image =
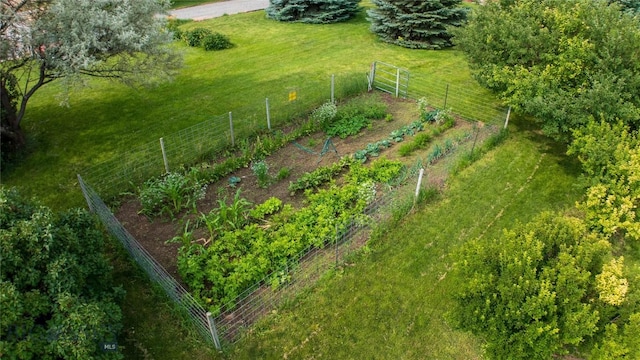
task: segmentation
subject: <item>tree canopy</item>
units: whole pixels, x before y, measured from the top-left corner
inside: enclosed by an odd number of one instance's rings
[[[100,350],[100,343],[115,343],[117,335],[121,328],[122,314],[117,302],[123,299],[124,290],[114,286],[111,276],[111,269],[104,255],[104,235],[91,215],[84,210],[76,209],[55,215],[50,209],[25,201],[16,191],[0,187],[0,256],[2,268],[0,275],[0,355],[13,359],[119,359],[122,355],[118,352],[104,352]]]
[[[279,21],[300,22],[307,23],[324,24],[345,21],[355,16],[359,9],[359,0],[270,0],[270,4],[265,10],[268,17]]]
[[[68,84],[74,83],[83,75],[119,79],[129,83],[145,81],[169,74],[180,65],[180,58],[164,45],[172,38],[163,26],[164,20],[156,15],[164,12],[168,5],[167,0],[1,0],[0,27],[0,129],[3,156],[24,145],[25,137],[21,129],[21,125],[29,99],[43,85],[62,78],[69,80]]]
[[[499,93],[505,101],[519,111],[533,116],[541,122],[546,133],[560,139],[569,139],[572,129],[583,126],[592,118],[615,122],[619,119],[637,128],[640,122],[640,61],[640,23],[638,19],[605,1],[595,0],[516,0],[512,1],[490,2],[474,11],[467,25],[455,31],[455,41],[468,57],[473,74],[482,85]]]
[[[451,40],[452,36],[449,31],[450,27],[462,26],[466,18],[467,9],[460,7],[461,0],[428,0],[424,1],[402,0],[371,0],[376,7],[367,12],[371,27],[371,31],[376,34],[384,41],[409,48],[434,49],[440,49],[452,46]]]

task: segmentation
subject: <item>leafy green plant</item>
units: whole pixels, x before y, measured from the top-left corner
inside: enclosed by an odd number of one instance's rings
[[[182,210],[188,208],[195,208],[198,200],[203,199],[206,193],[206,185],[202,185],[197,178],[197,172],[192,171],[187,175],[172,172],[166,174],[160,178],[151,179],[144,183],[139,189],[139,198],[142,208],[140,212],[151,217],[155,216],[168,215],[173,218]]]
[[[124,299],[124,290],[114,283],[110,263],[105,255],[106,239],[94,216],[83,209],[73,209],[57,214],[43,206],[37,206],[24,199],[16,190],[0,187],[0,252],[2,256],[2,270],[0,274],[0,303],[2,314],[0,318],[1,350],[4,356],[17,359],[83,359],[106,358],[96,345],[100,342],[114,342],[122,328],[122,311],[117,303]],[[123,359],[122,354],[115,353],[107,359]]]
[[[343,118],[334,123],[327,127],[325,131],[328,135],[333,136],[339,136],[341,139],[358,134],[361,130],[367,127],[371,124],[371,120],[370,120],[363,115],[357,115],[350,118]]]
[[[233,47],[233,44],[227,36],[216,32],[209,34],[205,35],[201,40],[201,45],[206,51],[219,50],[229,49],[229,48]]]
[[[287,167],[282,167],[278,172],[276,176],[276,180],[280,181],[288,178],[291,174],[291,169]]]
[[[431,134],[425,133],[420,133],[415,136],[412,141],[402,144],[398,150],[398,153],[402,156],[407,156],[411,154],[415,151],[421,149],[425,149],[431,141]]]
[[[267,163],[263,160],[259,160],[261,161],[254,162],[251,167],[252,172],[256,176],[258,184],[261,188],[266,188],[271,184],[271,179],[268,173],[269,168]]]
[[[203,39],[208,36],[212,34],[212,30],[205,28],[196,28],[182,33],[183,38],[187,44],[192,47],[197,47],[201,46]]]
[[[238,189],[235,194],[231,204],[227,204],[227,200],[226,198],[218,200],[218,207],[213,209],[207,214],[201,214],[199,219],[201,224],[204,224],[209,232],[211,239],[215,239],[219,233],[230,230],[233,230],[241,228],[247,224],[251,205],[249,201],[241,197],[241,189]]]
[[[351,166],[353,162],[352,158],[348,156],[344,156],[337,162],[327,166],[318,168],[310,172],[304,174],[299,178],[296,181],[290,182],[289,189],[290,193],[295,194],[295,192],[312,188],[317,188],[327,183],[340,173],[345,167]]]
[[[271,197],[261,204],[260,204],[253,208],[250,212],[251,217],[257,220],[263,220],[267,215],[271,215],[281,210],[283,206],[283,202],[279,199],[275,197]]]
[[[310,120],[318,126],[323,127],[328,126],[333,120],[336,116],[338,110],[336,105],[331,102],[326,102],[312,112],[310,116]]]

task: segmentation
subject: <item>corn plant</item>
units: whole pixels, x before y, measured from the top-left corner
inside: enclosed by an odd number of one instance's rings
[[[198,200],[204,198],[207,186],[200,183],[197,179],[197,176],[193,171],[187,175],[176,173],[168,173],[160,178],[151,179],[144,183],[139,190],[139,197],[142,207],[140,212],[148,216],[154,216],[169,215],[173,220],[180,211],[192,207],[194,210]]]
[[[238,188],[230,205],[226,203],[226,198],[218,200],[218,207],[213,209],[207,214],[201,214],[200,218],[200,222],[204,224],[209,232],[211,239],[214,239],[220,232],[239,229],[248,224],[249,210],[252,204],[246,199],[241,197],[241,190]]]

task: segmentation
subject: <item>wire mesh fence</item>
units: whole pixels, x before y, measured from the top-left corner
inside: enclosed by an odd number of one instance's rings
[[[152,177],[160,176],[167,171],[208,159],[234,146],[237,140],[249,138],[262,132],[280,128],[305,115],[311,110],[325,102],[333,100],[337,101],[366,91],[367,83],[365,74],[346,73],[328,76],[321,85],[316,82],[303,88],[292,88],[284,93],[267,94],[264,102],[242,107],[227,113],[213,116],[208,120],[133,148],[117,150],[112,158],[84,170],[83,178],[95,188],[104,199],[116,196]]]
[[[145,272],[152,280],[160,286],[171,300],[178,305],[178,308],[184,312],[185,316],[197,331],[207,339],[213,341],[205,310],[178,281],[173,278],[144,248],[125,228],[106,205],[95,190],[85,182],[79,174],[78,179],[81,189],[91,211],[97,215],[109,233],[120,242],[132,258]]]
[[[339,99],[367,90],[367,80],[363,74],[360,79],[349,75],[332,81],[330,90],[310,92],[307,100],[305,91],[293,88],[284,99],[266,98],[264,104],[244,108],[219,116],[148,144],[132,149],[115,159],[90,168],[78,180],[90,209],[97,214],[110,233],[121,242],[130,255],[141,267],[167,294],[197,331],[219,349],[223,343],[233,343],[243,331],[280,304],[314,283],[328,270],[342,264],[367,241],[370,226],[354,221],[342,231],[337,231],[334,239],[327,239],[326,246],[306,249],[282,268],[276,270],[246,290],[232,302],[221,309],[214,319],[185,288],[165,270],[119,222],[102,199],[116,194],[131,183],[136,184],[173,168],[209,157],[229,146],[237,139],[245,139],[260,131],[281,126],[329,99]],[[379,197],[366,211],[375,224],[384,224],[397,210],[413,203],[413,192],[420,169],[427,168],[427,178],[431,174],[431,185],[436,184],[453,162],[448,160],[452,155],[472,151],[477,143],[496,133],[500,127],[492,124],[501,124],[505,119],[506,109],[495,105],[483,103],[479,94],[451,88],[446,84],[427,84],[425,78],[412,74],[409,96],[416,99],[424,96],[433,107],[450,109],[462,118],[489,123],[488,126],[474,126],[472,131],[460,135],[443,148],[448,149],[437,158],[418,158],[413,166],[408,167],[399,180]],[[274,285],[271,280],[276,277],[283,280]],[[443,165],[439,168],[433,165],[437,162]]]
[[[488,101],[488,99],[493,99],[493,97],[489,96],[487,91],[476,86],[463,87],[459,85],[452,85],[448,83],[434,81],[425,74],[421,73],[412,73],[408,97],[415,100],[422,98],[426,99],[428,105],[435,108],[442,109],[449,109],[454,113],[464,119],[471,121],[480,121],[485,123],[497,125],[504,123],[509,110],[497,101]]]

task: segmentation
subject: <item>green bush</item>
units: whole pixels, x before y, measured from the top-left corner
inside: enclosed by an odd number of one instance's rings
[[[102,353],[97,345],[101,342],[115,342],[122,325],[122,313],[117,303],[124,298],[124,290],[113,283],[110,265],[104,254],[105,236],[91,214],[81,209],[74,209],[55,215],[50,209],[27,202],[15,191],[0,187],[0,252],[2,260],[2,270],[0,274],[0,354],[9,359],[122,359],[120,352]]]
[[[227,49],[233,47],[233,45],[230,40],[227,36],[219,33],[212,33],[203,37],[201,41],[201,46],[207,51],[218,50],[222,50]]]
[[[197,47],[201,46],[204,38],[208,36],[213,34],[211,30],[204,28],[196,28],[182,33],[183,38],[189,46],[193,47]]]

